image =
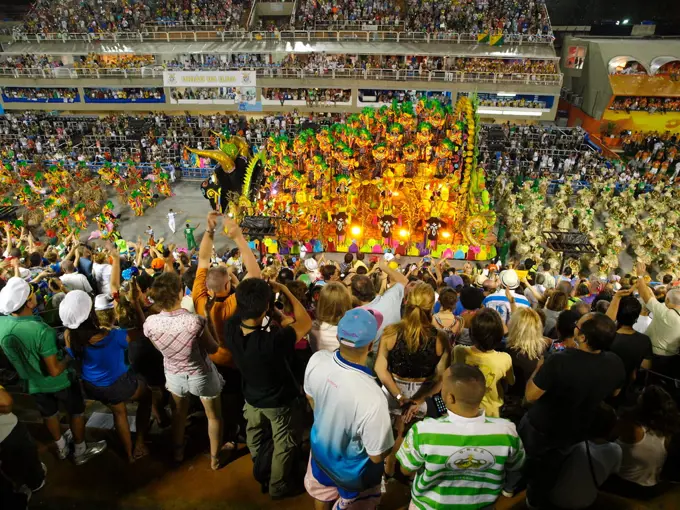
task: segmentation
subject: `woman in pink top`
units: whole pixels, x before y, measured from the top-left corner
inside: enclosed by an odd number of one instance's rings
[[[154,302],[162,311],[147,318],[143,327],[144,334],[150,339],[163,355],[167,389],[172,395],[176,405],[173,417],[173,435],[174,457],[177,462],[184,460],[184,435],[190,394],[200,397],[208,419],[212,469],[219,469],[220,465],[218,455],[220,451],[223,425],[220,396],[224,381],[207,355],[216,352],[218,347],[207,326],[205,318],[187,311],[180,307],[184,294],[180,276],[174,273],[163,273],[155,279],[150,294]]]

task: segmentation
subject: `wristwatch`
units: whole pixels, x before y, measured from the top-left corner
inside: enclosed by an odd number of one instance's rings
[[[396,400],[400,402],[403,398],[403,396],[400,392],[395,398],[396,398]]]
[[[212,235],[214,235],[215,231],[215,229],[206,229],[206,233],[208,233]]]

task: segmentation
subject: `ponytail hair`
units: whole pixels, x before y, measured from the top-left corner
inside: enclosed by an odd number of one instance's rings
[[[91,345],[90,340],[98,334],[102,333],[106,334],[107,330],[103,329],[100,324],[94,309],[92,309],[88,318],[75,329],[68,329],[69,335],[70,348],[73,353],[76,360],[83,360],[85,349]]]
[[[431,337],[429,333],[432,327],[432,310],[434,306],[435,299],[434,290],[429,284],[422,282],[418,282],[408,293],[402,319],[399,323],[387,328],[386,332],[395,332],[397,336],[401,335],[405,342],[409,352],[415,352],[419,350],[422,345],[428,341]]]

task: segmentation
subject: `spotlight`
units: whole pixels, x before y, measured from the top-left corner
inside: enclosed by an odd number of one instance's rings
[[[443,231],[445,232],[442,232],[442,237],[446,239],[450,238],[451,237],[451,233],[447,231]]]
[[[407,238],[409,235],[409,231],[405,229],[401,229],[399,232],[400,237],[405,238]]]
[[[357,226],[353,226],[352,228],[351,226],[351,234],[355,236],[359,236],[361,233],[361,227]]]

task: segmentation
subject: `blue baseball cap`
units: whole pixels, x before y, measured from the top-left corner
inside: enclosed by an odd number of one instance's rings
[[[364,308],[355,308],[346,312],[338,324],[337,329],[337,336],[340,343],[350,347],[363,347],[375,340],[382,321],[382,314],[373,310],[369,310]]]
[[[445,278],[444,279],[444,283],[445,283],[450,287],[454,289],[459,286],[463,286],[464,282],[461,276],[457,275],[452,275]]]

